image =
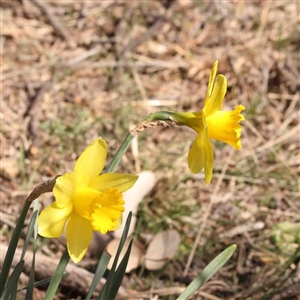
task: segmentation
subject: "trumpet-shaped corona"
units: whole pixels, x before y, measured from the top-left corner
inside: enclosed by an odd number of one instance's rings
[[[56,200],[42,211],[38,219],[38,231],[41,236],[51,238],[57,238],[62,234],[66,224],[66,235],[68,251],[71,258],[75,263],[79,262],[84,256],[91,241],[93,231],[98,231],[103,234],[118,229],[122,221],[121,217],[124,210],[124,201],[121,194],[133,186],[138,177],[135,175],[110,173],[99,175],[102,171],[105,164],[107,152],[107,147],[106,143],[103,139],[98,138],[89,145],[80,156],[75,165],[73,172],[69,172],[57,178],[53,191]]]

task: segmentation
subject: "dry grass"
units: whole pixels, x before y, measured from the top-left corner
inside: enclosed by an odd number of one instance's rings
[[[42,6],[35,1],[2,1],[2,82],[1,121],[1,185],[0,189],[2,220],[1,242],[6,243],[10,234],[9,225],[16,220],[25,196],[38,183],[56,174],[71,170],[77,157],[90,141],[99,135],[108,141],[110,159],[129,129],[156,110],[194,111],[202,108],[210,69],[215,60],[219,59],[219,72],[227,75],[228,85],[225,108],[232,109],[237,103],[247,107],[243,129],[243,149],[239,152],[215,142],[215,162],[214,179],[208,187],[205,183],[202,174],[194,176],[188,171],[186,157],[195,134],[186,128],[149,130],[140,134],[137,141],[138,154],[129,150],[118,171],[135,172],[148,169],[156,173],[158,181],[153,192],[142,204],[139,213],[138,236],[155,233],[164,228],[175,228],[181,233],[182,244],[176,258],[163,272],[133,272],[123,284],[137,291],[152,291],[148,297],[158,295],[160,299],[174,299],[179,287],[189,282],[215,256],[229,244],[236,243],[239,249],[229,263],[193,299],[300,299],[300,274],[299,255],[292,253],[299,243],[299,233],[277,229],[277,239],[273,233],[281,221],[300,224],[299,179],[300,167],[299,112],[299,30],[299,3],[295,1],[215,1],[209,2],[187,1],[124,1],[42,1]],[[196,250],[189,266],[188,259],[194,245]],[[42,250],[53,249],[53,245],[48,244]],[[197,236],[200,244],[194,244]]]

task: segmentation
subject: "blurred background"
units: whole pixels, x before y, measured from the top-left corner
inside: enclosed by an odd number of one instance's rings
[[[227,77],[228,89],[223,108],[229,111],[239,104],[245,105],[241,150],[237,151],[219,142],[214,142],[215,156],[214,176],[210,185],[206,185],[203,174],[193,175],[187,168],[187,154],[196,134],[188,128],[153,128],[140,133],[119,166],[118,172],[137,173],[147,170],[154,172],[157,184],[139,205],[135,237],[146,246],[148,238],[165,229],[175,230],[180,234],[181,243],[172,260],[161,270],[149,271],[141,267],[125,276],[123,288],[136,292],[134,296],[146,299],[176,299],[178,288],[185,286],[219,253],[232,243],[237,244],[237,250],[228,263],[192,299],[300,299],[300,267],[299,263],[300,219],[299,182],[300,164],[299,92],[299,10],[299,1],[84,1],[21,0],[1,2],[2,97],[1,104],[1,176],[0,180],[1,214],[1,244],[7,244],[18,215],[29,192],[38,184],[56,175],[72,170],[77,157],[92,140],[99,136],[107,141],[109,150],[107,163],[109,163],[128,131],[145,119],[150,113],[160,110],[197,111],[203,108],[210,70],[215,60],[219,60],[219,72]],[[59,258],[64,248],[60,241],[41,240],[39,251],[47,256]],[[65,287],[57,299],[81,299],[80,291]],[[91,255],[84,267],[92,272],[97,262],[97,255]],[[43,207],[52,201],[50,194],[40,198]],[[43,290],[36,291],[36,299],[43,299]]]

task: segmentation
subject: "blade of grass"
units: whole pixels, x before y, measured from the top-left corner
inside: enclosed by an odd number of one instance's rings
[[[122,250],[126,241],[129,229],[132,216],[132,212],[131,211],[128,215],[124,229],[116,255],[111,269],[106,282],[97,299],[100,300],[105,300],[109,299],[109,294],[111,289],[114,284],[114,280],[115,272],[119,257]]]
[[[51,300],[54,298],[56,292],[60,282],[63,276],[64,270],[65,270],[70,258],[67,248],[66,248],[58,264],[55,272],[53,276],[49,286],[46,292],[44,299]]]
[[[115,299],[123,279],[126,269],[131,251],[133,240],[131,240],[127,250],[119,266],[118,267],[114,277],[113,287],[110,291],[110,293],[108,299]]]
[[[2,271],[0,275],[0,296],[2,295],[8,276],[16,249],[22,230],[27,213],[29,209],[31,203],[30,203],[26,201],[20,215],[15,228],[10,242],[8,248],[3,264],[2,269]]]
[[[9,300],[17,300],[17,289],[14,289],[9,298]]]
[[[230,258],[234,252],[236,248],[236,245],[231,245],[223,251],[208,264],[203,270],[187,287],[183,292],[177,299],[178,300],[186,300],[196,291],[215,274]]]
[[[111,255],[107,252],[105,250],[102,254],[98,264],[97,267],[96,271],[91,284],[87,295],[85,299],[85,300],[89,300],[91,297],[96,287],[103,276],[105,272],[110,259],[111,259]]]
[[[51,282],[52,278],[53,277],[50,277],[36,282],[34,283],[34,287],[37,287],[41,285],[45,285]],[[22,290],[27,290],[28,287],[24,287],[22,288],[17,290],[17,292],[24,291]],[[67,277],[70,274],[68,273],[64,273],[62,277],[63,278]]]
[[[25,300],[29,300],[33,299],[34,282],[35,272],[35,257],[37,245],[36,241],[37,241],[38,228],[37,225],[38,205],[38,200],[37,198],[34,202],[34,206],[33,208],[34,212],[32,218],[31,218],[29,226],[31,225],[31,222],[33,222],[33,230],[34,228],[33,237],[33,255],[30,273],[28,285],[28,288],[25,296]],[[31,220],[35,219],[34,220],[34,221]]]
[[[29,223],[27,233],[25,237],[25,240],[22,252],[20,259],[21,260],[23,260],[29,244],[30,242],[31,237],[33,233],[38,213],[39,212],[35,211],[32,216]]]
[[[12,300],[15,299],[16,299],[16,297],[14,298],[11,297],[15,295],[18,288],[18,284],[19,278],[24,266],[24,260],[21,260],[16,266],[9,279],[7,282],[7,284],[3,290],[0,300],[5,300],[9,299],[9,296]]]

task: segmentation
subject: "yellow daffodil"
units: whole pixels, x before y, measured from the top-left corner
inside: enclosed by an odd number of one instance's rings
[[[124,210],[123,206],[124,202],[121,194],[133,186],[138,177],[130,174],[122,174],[110,173],[99,175],[103,169],[105,164],[107,152],[107,147],[106,143],[103,139],[98,138],[89,145],[80,156],[75,165],[73,172],[66,173],[57,179],[53,191],[56,200],[42,211],[38,220],[39,235],[50,238],[57,238],[62,234],[66,223],[66,235],[68,251],[71,258],[75,263],[79,262],[85,254],[92,238],[93,231],[98,231],[103,234],[118,229],[121,222],[121,217]]]
[[[217,60],[213,66],[210,76],[204,109],[197,112],[177,113],[172,114],[173,119],[183,125],[188,126],[196,131],[198,135],[192,146],[188,156],[188,164],[191,171],[196,174],[201,172],[204,168],[206,184],[210,183],[212,176],[214,160],[213,150],[210,139],[218,140],[229,144],[236,149],[241,149],[241,142],[240,138],[241,134],[241,127],[238,123],[245,119],[241,113],[245,108],[245,107],[241,105],[236,106],[235,110],[231,111],[222,111],[223,100],[227,90],[227,81],[225,75],[220,75],[216,76],[218,64]]]

